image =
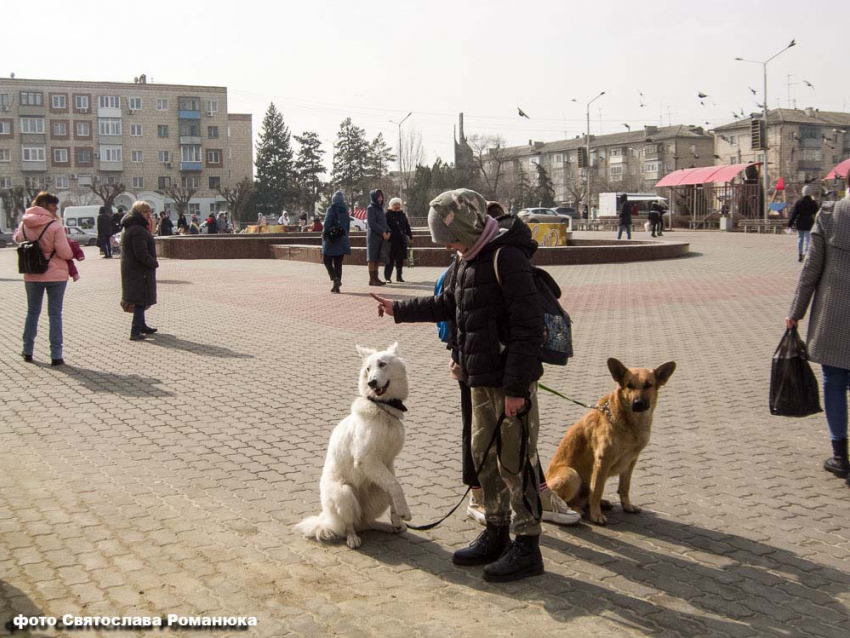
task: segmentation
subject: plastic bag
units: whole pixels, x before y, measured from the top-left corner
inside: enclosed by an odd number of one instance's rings
[[[770,414],[781,416],[802,417],[822,412],[816,378],[809,364],[805,344],[800,337],[796,328],[788,328],[773,356],[770,383]]]

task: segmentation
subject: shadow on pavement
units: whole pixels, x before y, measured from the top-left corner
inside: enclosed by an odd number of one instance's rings
[[[0,580],[0,631],[7,630],[10,634],[18,633],[29,638],[45,638],[48,634],[41,631],[31,631],[16,629],[11,623],[12,619],[19,614],[29,617],[39,617],[44,616],[44,612],[23,592],[5,581]]]
[[[159,333],[153,335],[149,335],[145,342],[156,346],[194,353],[203,356],[209,356],[217,358],[249,359],[254,357],[251,355],[240,353],[221,346],[196,342],[178,338],[172,335]]]
[[[120,396],[133,397],[165,397],[176,396],[171,392],[155,387],[155,386],[164,382],[159,379],[140,376],[135,374],[129,375],[99,371],[76,367],[66,363],[66,365],[53,368],[49,366],[42,366],[64,374],[73,379],[92,392],[116,394]]]

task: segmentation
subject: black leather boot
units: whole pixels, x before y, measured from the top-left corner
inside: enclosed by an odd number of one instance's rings
[[[468,566],[485,565],[499,559],[509,542],[509,526],[497,526],[487,522],[486,529],[467,547],[456,551],[453,555],[453,563],[457,565]]]
[[[833,451],[834,455],[825,461],[823,466],[825,470],[832,473],[841,478],[846,478],[850,473],[850,462],[848,462],[848,438],[832,440]]]
[[[488,564],[484,569],[484,580],[490,582],[508,582],[544,574],[544,568],[542,556],[539,547],[539,535],[531,536],[518,535],[514,541],[510,543],[498,561]]]

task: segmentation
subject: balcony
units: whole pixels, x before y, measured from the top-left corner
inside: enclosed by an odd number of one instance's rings
[[[202,142],[202,138],[199,136],[180,136],[179,141],[180,145],[195,145],[200,146]]]
[[[800,160],[797,164],[797,171],[810,171],[821,170],[822,162],[818,160]]]
[[[200,172],[202,169],[202,162],[186,162],[180,161],[180,170],[190,172]]]
[[[47,161],[22,161],[21,164],[21,172],[47,172]]]
[[[123,161],[107,161],[101,160],[99,163],[99,167],[101,171],[108,172],[123,171]]]
[[[655,160],[659,160],[663,159],[664,154],[664,150],[655,150],[653,151],[647,150],[645,154],[645,159],[648,161]]]
[[[197,120],[201,119],[201,110],[178,110],[178,119]]]
[[[120,119],[122,116],[122,109],[119,107],[115,108],[99,107],[97,110],[97,116],[100,118],[116,118]]]

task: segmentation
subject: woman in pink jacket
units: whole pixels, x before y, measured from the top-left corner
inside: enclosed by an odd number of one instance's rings
[[[28,308],[23,337],[23,347],[22,356],[25,361],[32,362],[33,358],[34,344],[45,291],[48,298],[49,334],[52,366],[64,365],[62,349],[63,345],[62,312],[64,294],[69,276],[68,260],[73,258],[73,252],[68,240],[61,221],[57,215],[59,201],[56,196],[46,192],[40,192],[36,197],[31,208],[27,209],[20,226],[14,235],[15,242],[35,241],[44,230],[39,246],[49,261],[48,270],[42,274],[25,274],[24,279],[27,296]]]

